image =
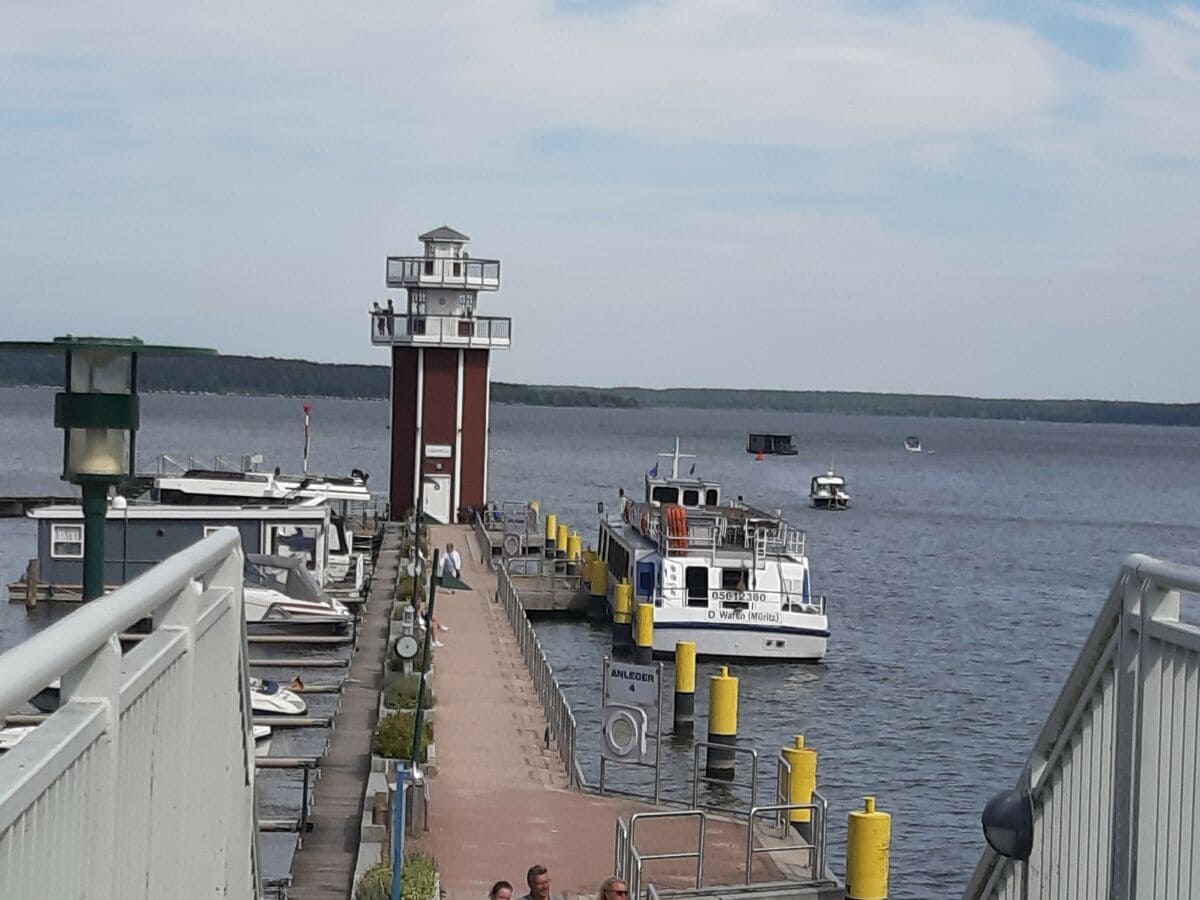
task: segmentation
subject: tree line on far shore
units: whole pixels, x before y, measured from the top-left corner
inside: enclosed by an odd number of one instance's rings
[[[1126,401],[997,399],[952,396],[853,392],[686,388],[654,389],[630,387],[600,388],[580,386],[524,385],[498,382],[492,385],[491,399],[500,404],[627,409],[673,407],[708,409],[752,409],[843,414],[1195,426],[1200,425],[1200,404],[1167,404]],[[245,395],[386,399],[389,391],[389,370],[386,366],[318,363],[301,360],[222,355],[217,357],[146,357],[139,360],[139,391]],[[62,386],[64,371],[60,353],[12,352],[0,354],[0,386]]]

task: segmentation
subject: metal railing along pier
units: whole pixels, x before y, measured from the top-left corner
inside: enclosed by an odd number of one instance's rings
[[[518,593],[505,569],[502,565],[498,571],[498,598],[504,607],[525,663],[544,710],[550,734],[556,742],[560,756],[565,766],[570,784],[575,787],[586,787],[586,782],[576,757],[576,722],[575,717],[520,601]]]
[[[60,707],[0,759],[0,898],[11,899],[88,896],[89,900],[176,897],[225,897],[241,900],[260,897],[254,794],[255,757],[251,729],[242,592],[243,561],[238,531],[227,526],[108,595],[87,604],[0,656],[0,717],[9,714],[56,679],[61,679]],[[153,630],[124,656],[118,635],[148,617]]]

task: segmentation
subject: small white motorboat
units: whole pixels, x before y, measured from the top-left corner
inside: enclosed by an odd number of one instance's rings
[[[845,478],[831,470],[829,470],[812,478],[810,486],[810,500],[812,507],[821,509],[838,510],[844,510],[848,508],[850,496],[846,490]]]
[[[264,757],[269,755],[271,744],[272,730],[269,726],[261,725],[256,725],[252,727],[252,731],[255,742],[255,755],[259,757]]]
[[[307,711],[307,704],[299,695],[274,681],[250,678],[252,712],[257,715],[288,716],[304,715]]]
[[[922,452],[921,440],[919,436],[911,435],[905,438],[904,445],[906,451],[918,453]]]
[[[353,615],[346,606],[323,591],[301,557],[248,554],[245,559],[244,576],[244,613],[250,633],[276,632],[283,631],[291,634],[334,633],[344,632],[353,621]]]

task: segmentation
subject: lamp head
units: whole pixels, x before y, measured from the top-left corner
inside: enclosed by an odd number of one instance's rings
[[[1032,802],[1028,791],[1014,789],[995,795],[986,805],[980,819],[986,841],[997,853],[1009,858],[1023,861],[1028,860],[1032,850],[1034,832]]]

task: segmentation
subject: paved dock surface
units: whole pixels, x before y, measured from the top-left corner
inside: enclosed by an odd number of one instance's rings
[[[429,833],[410,845],[431,851],[437,860],[445,897],[481,900],[496,879],[513,882],[517,896],[526,892],[524,877],[529,866],[540,862],[549,868],[553,896],[594,896],[601,881],[612,873],[614,829],[617,817],[651,809],[645,804],[570,790],[563,765],[554,749],[544,747],[544,715],[501,604],[494,601],[496,578],[482,563],[479,548],[467,527],[434,527],[434,547],[453,542],[463,558],[463,577],[471,591],[438,592],[434,614],[449,630],[437,636],[445,643],[434,655],[436,773],[430,781]],[[737,883],[744,879],[745,825],[710,821],[705,858],[706,884]],[[648,822],[637,843],[645,853],[694,850],[695,821]],[[661,886],[688,886],[695,870],[693,860],[648,862],[645,876]],[[780,877],[770,861],[760,856],[755,864],[756,881]],[[581,736],[582,747],[595,744]]]
[[[388,524],[385,530],[359,635],[359,644],[351,660],[330,745],[321,765],[321,775],[314,792],[311,834],[303,836],[303,847],[295,856],[290,900],[340,900],[350,897],[359,841],[365,788],[370,772],[370,753],[386,659],[388,617],[397,579],[400,539],[399,524]]]

